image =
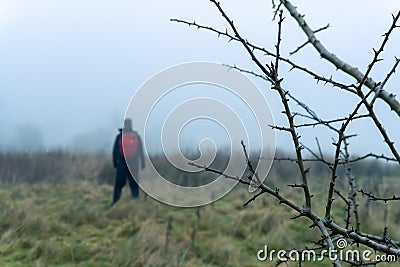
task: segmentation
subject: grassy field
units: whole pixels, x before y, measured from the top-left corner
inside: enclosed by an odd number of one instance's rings
[[[44,184],[31,185],[3,186],[0,191],[1,204],[0,211],[1,223],[0,256],[0,266],[255,266],[259,263],[256,254],[266,244],[276,248],[285,247],[289,244],[301,244],[304,239],[313,239],[319,237],[316,231],[303,231],[298,227],[294,228],[290,227],[289,215],[285,210],[260,201],[247,208],[242,207],[247,193],[236,191],[213,205],[192,209],[175,208],[162,204],[142,195],[139,200],[131,200],[126,189],[123,199],[112,209],[108,209],[113,188],[107,185],[102,186],[87,182],[82,182],[52,186]]]
[[[290,220],[295,214],[269,197],[262,197],[244,208],[243,203],[250,197],[245,188],[240,186],[223,198],[213,204],[198,208],[186,209],[167,206],[141,194],[140,200],[129,199],[128,188],[124,189],[122,200],[109,210],[113,187],[94,178],[104,176],[104,169],[96,173],[89,171],[98,159],[87,158],[87,161],[77,160],[76,169],[82,168],[86,170],[78,179],[64,179],[60,182],[51,181],[2,183],[0,189],[0,266],[274,266],[276,261],[259,262],[256,252],[268,245],[268,249],[297,249],[315,246],[310,242],[319,240],[321,235],[317,229],[307,227],[312,223],[305,219]],[[382,206],[377,203],[369,203],[370,214],[361,212],[363,223],[362,230],[380,234],[383,228],[382,217]],[[400,236],[397,230],[400,218],[399,206],[395,203],[390,205],[389,230],[391,236],[397,240]],[[314,198],[314,208],[321,214],[325,205],[324,193],[327,185],[317,181],[312,184],[312,192],[322,192]],[[341,224],[344,212],[344,206],[338,202],[333,215]],[[302,196],[294,190],[287,187],[281,187],[282,192],[293,199],[298,199]],[[307,262],[301,266],[332,266],[329,261],[315,263]],[[279,178],[273,169],[269,182],[278,183]],[[391,183],[391,179],[382,177],[381,188]],[[286,266],[298,266],[298,264],[289,262]],[[361,200],[360,206],[367,204]],[[76,177],[77,173],[68,173]]]

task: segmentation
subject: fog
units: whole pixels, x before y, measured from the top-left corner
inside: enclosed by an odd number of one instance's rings
[[[76,151],[99,151],[110,152],[115,136],[122,124],[125,112],[135,91],[151,76],[170,66],[190,61],[207,61],[238,65],[250,69],[257,69],[241,47],[211,33],[170,22],[169,18],[179,18],[213,26],[224,30],[226,26],[220,15],[208,1],[99,1],[95,0],[81,1],[76,0],[62,1],[36,0],[27,2],[20,0],[0,0],[0,148],[10,150],[27,150],[64,148]],[[396,13],[400,7],[399,1],[342,1],[293,1],[305,15],[312,27],[318,28],[330,23],[331,27],[318,35],[328,48],[350,63],[359,66],[363,72],[372,58],[372,48],[378,47],[382,35],[391,23],[391,13]],[[350,112],[356,98],[340,92],[337,88],[317,86],[312,79],[305,79],[303,74],[292,72],[286,67],[281,68],[285,86],[294,90],[295,95],[304,100],[325,119],[332,119],[338,109],[344,117]],[[221,1],[224,6],[246,38],[272,50],[274,46],[276,33],[276,22],[272,22],[271,1],[256,0],[249,3],[242,1]],[[381,138],[372,129],[373,125],[367,121],[355,124],[350,130],[361,134],[351,147],[358,153],[377,151],[386,151]],[[336,71],[327,62],[318,61],[319,57],[310,46],[291,58],[299,63],[328,76],[332,74],[345,82],[353,82]],[[286,56],[306,39],[291,17],[287,13],[283,28],[282,53]],[[396,31],[383,55],[385,59],[371,75],[378,80],[383,79],[393,63],[393,56],[400,56],[398,46],[400,35]],[[277,124],[282,124],[286,121],[281,114],[282,108],[279,100],[266,83],[254,80],[263,91],[268,101]],[[378,112],[392,137],[399,143],[397,117],[383,104],[378,104]],[[199,128],[195,125],[183,131],[185,143],[208,137],[207,126]],[[317,133],[325,143],[324,150],[331,149],[332,133],[310,129],[304,137],[304,141],[314,144],[314,138]],[[396,74],[386,88],[400,96],[400,77]],[[280,134],[277,138],[277,147],[289,150],[289,138]]]

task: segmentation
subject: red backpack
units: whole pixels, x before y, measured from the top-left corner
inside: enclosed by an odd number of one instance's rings
[[[131,132],[127,133],[122,133],[122,135],[119,143],[120,145],[120,150],[123,155],[127,158],[132,158],[136,155],[138,143],[138,138],[135,133]]]

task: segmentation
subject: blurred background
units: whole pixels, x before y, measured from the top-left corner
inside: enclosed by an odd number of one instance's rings
[[[20,0],[0,0],[0,123],[0,149],[5,150],[50,150],[56,148],[85,151],[109,152],[118,127],[122,124],[124,114],[132,96],[139,87],[154,74],[170,66],[190,61],[210,61],[240,66],[250,70],[257,70],[242,47],[215,34],[171,22],[170,18],[179,18],[224,30],[228,26],[213,5],[207,1],[127,1],[122,0],[114,1],[63,1],[37,0],[28,2]],[[391,24],[391,13],[396,13],[400,6],[397,1],[346,1],[293,2],[315,30],[330,23],[330,29],[317,34],[326,47],[343,59],[364,71],[372,58],[372,49],[380,46],[381,36]],[[281,66],[281,76],[285,78],[283,85],[312,108],[324,119],[331,119],[349,114],[358,99],[329,86],[317,85],[311,77],[306,77],[297,71],[288,72],[287,66]],[[276,38],[277,22],[272,20],[271,1],[256,0],[250,3],[241,1],[225,1],[221,3],[244,37],[273,51]],[[355,153],[361,154],[378,151],[388,152],[380,136],[371,130],[372,123],[365,121],[356,122],[350,130],[359,134],[358,138],[353,140],[352,148]],[[344,83],[355,82],[335,70],[329,63],[322,61],[312,47],[308,46],[291,57],[294,61],[324,75],[333,77]],[[295,21],[285,12],[286,19],[283,25],[282,55],[287,56],[306,40]],[[395,31],[383,55],[385,61],[378,63],[371,76],[378,81],[382,80],[398,54],[399,33]],[[254,79],[267,98],[277,124],[285,124],[285,119],[281,114],[282,108],[276,93],[271,91],[268,84]],[[379,115],[395,141],[399,141],[397,118],[384,103],[379,103],[377,107]],[[331,141],[333,134],[317,128],[304,133],[302,141],[314,143],[314,137],[319,134],[324,151],[332,150]],[[289,137],[284,134],[277,137],[277,147],[284,150],[290,150]],[[400,77],[395,75],[386,87],[395,94],[399,93]],[[199,131],[197,126],[183,134],[207,136],[207,131]],[[269,63],[272,58],[263,58],[265,63]],[[164,109],[172,108],[167,103]]]

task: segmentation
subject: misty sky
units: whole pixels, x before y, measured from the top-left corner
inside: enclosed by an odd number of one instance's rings
[[[154,74],[170,66],[190,61],[207,61],[238,65],[248,69],[257,69],[241,46],[209,32],[202,31],[169,21],[170,18],[180,18],[216,27],[223,30],[227,27],[217,10],[209,1],[189,0],[155,1],[45,0],[0,0],[0,123],[0,147],[5,148],[66,147],[110,150],[112,142],[123,119],[125,111],[135,90]],[[400,10],[400,1],[341,1],[292,1],[314,29],[330,23],[331,28],[317,35],[326,47],[343,59],[364,71],[372,58],[372,48],[377,48],[381,42],[381,36],[391,23],[391,14]],[[287,73],[287,68],[282,66],[283,85],[320,114],[323,119],[332,119],[338,115],[345,116],[351,112],[356,98],[329,86],[317,86],[314,80],[296,71]],[[276,21],[272,21],[271,0],[243,1],[220,1],[244,37],[273,51],[276,38]],[[360,134],[351,145],[356,153],[381,152],[384,146],[382,140],[369,121],[355,123],[350,130]],[[355,82],[338,72],[327,62],[323,62],[311,47],[307,47],[291,58],[296,62],[346,83]],[[285,12],[286,18],[283,25],[282,55],[286,56],[306,39],[293,19]],[[393,64],[395,54],[399,58],[400,31],[396,31],[383,55],[386,60],[380,63],[372,73],[372,77],[380,82]],[[391,113],[386,105],[381,102],[377,104],[378,113],[393,139],[400,143],[398,117]],[[275,92],[271,92],[268,84],[254,80],[263,91],[269,103],[277,124],[283,124],[282,108]],[[302,134],[304,142],[314,146],[314,136],[320,134],[326,150],[330,150],[333,134],[315,129],[309,129]],[[400,96],[400,79],[397,72],[387,86],[388,90]],[[288,150],[288,136],[277,134],[277,146]],[[207,135],[207,131],[200,131],[192,125],[198,135],[202,137]],[[190,126],[186,132],[192,134]],[[264,58],[267,64],[271,58]]]

